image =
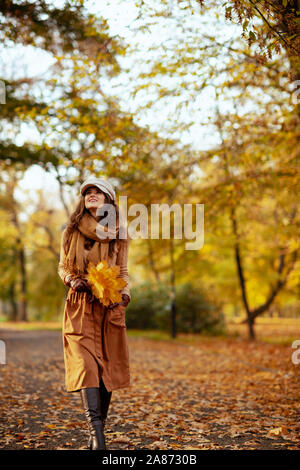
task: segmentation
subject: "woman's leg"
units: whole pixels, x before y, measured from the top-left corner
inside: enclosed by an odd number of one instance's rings
[[[91,388],[84,388],[80,390],[82,403],[85,413],[87,421],[90,434],[89,446],[90,450],[106,450],[105,438],[103,430],[103,425],[101,407],[101,402],[100,391],[98,387],[93,387]]]

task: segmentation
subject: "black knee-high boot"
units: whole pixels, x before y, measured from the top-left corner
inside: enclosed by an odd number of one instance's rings
[[[85,413],[90,434],[89,446],[90,450],[106,450],[105,438],[103,430],[103,426],[101,408],[101,403],[100,392],[99,388],[94,387],[92,388],[85,388],[80,390],[81,395],[82,403]]]
[[[103,378],[101,378],[99,386],[101,406],[101,412],[103,427],[104,430],[105,426],[105,425],[109,407],[112,395],[112,392],[108,392],[106,388],[102,379]],[[88,446],[90,449],[92,439],[90,435],[90,437],[88,442]]]
[[[111,399],[112,393],[113,392],[108,392],[106,388],[102,379],[101,377],[100,384],[100,388],[99,386],[100,391],[101,407],[101,412],[102,416],[103,426],[104,428],[106,420]]]

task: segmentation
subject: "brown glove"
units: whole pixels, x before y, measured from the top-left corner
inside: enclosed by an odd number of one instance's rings
[[[69,287],[76,291],[82,292],[86,292],[87,294],[86,299],[88,303],[94,302],[95,298],[88,283],[85,279],[77,278],[73,278],[72,275],[67,275],[65,278],[65,284]]]
[[[118,303],[114,303],[108,306],[108,309],[110,309],[114,308],[119,305],[121,305],[127,307],[127,306],[130,301],[130,297],[126,294],[122,294],[122,301]]]
[[[64,282],[66,286],[71,287],[71,285],[72,275],[68,275],[66,276],[65,277]]]
[[[122,294],[122,303],[126,308],[127,306],[128,305],[130,301],[130,297],[126,294]]]
[[[75,278],[77,279],[71,279],[70,282],[70,287],[74,290],[78,292],[91,292],[90,288],[86,280],[79,278]]]

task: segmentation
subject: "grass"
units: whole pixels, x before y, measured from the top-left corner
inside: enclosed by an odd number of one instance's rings
[[[134,330],[131,329],[127,330],[128,336],[135,337],[142,337],[148,339],[162,341],[170,341],[184,343],[194,344],[199,342],[199,340],[204,339],[208,342],[210,338],[213,342],[216,338],[221,339],[227,339],[233,337],[237,337],[237,334],[222,334],[214,335],[202,333],[196,333],[198,334],[190,333],[177,333],[176,338],[172,338],[169,332],[160,331],[154,330]]]

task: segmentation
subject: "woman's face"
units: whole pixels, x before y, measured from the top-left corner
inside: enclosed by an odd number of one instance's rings
[[[105,202],[105,193],[101,191],[98,187],[94,186],[90,186],[92,187],[88,187],[84,194],[85,205],[86,209],[90,210],[90,211],[94,212],[96,211],[98,207],[102,206]]]

